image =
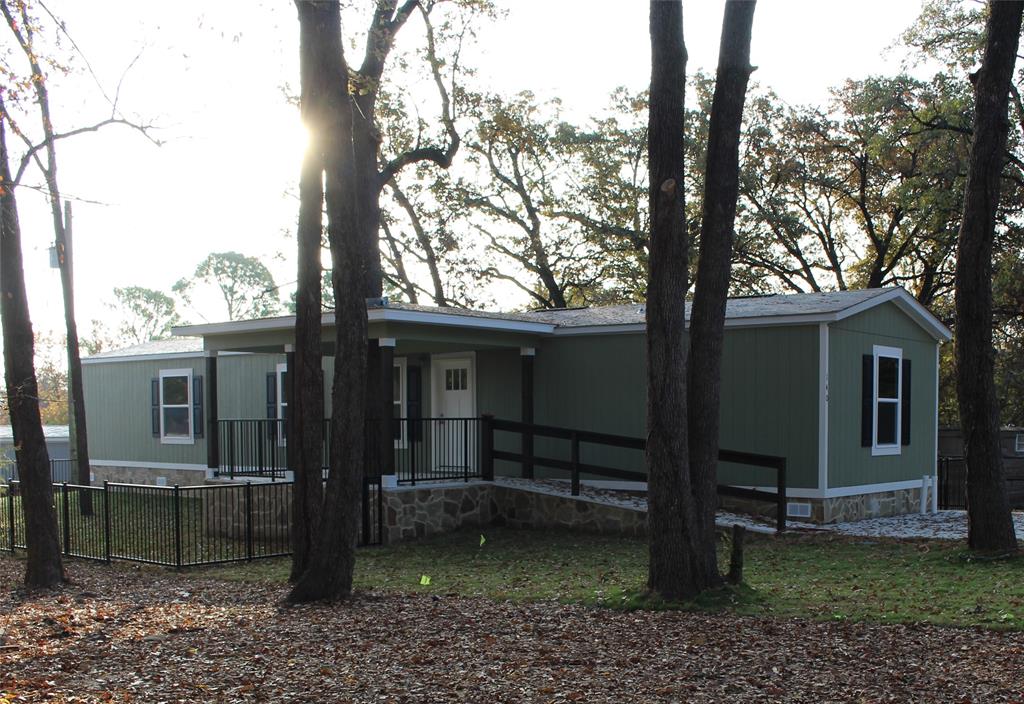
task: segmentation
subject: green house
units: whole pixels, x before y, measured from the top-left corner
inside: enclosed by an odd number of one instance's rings
[[[788,514],[826,522],[917,511],[926,479],[936,472],[938,349],[951,333],[903,288],[736,298],[728,301],[722,381],[721,447],[786,458]],[[639,438],[646,436],[645,312],[642,304],[507,314],[381,302],[368,306],[369,336],[392,371],[391,399],[393,452],[381,462],[386,485],[445,480],[477,481],[481,472],[481,416]],[[209,478],[287,472],[287,363],[293,342],[294,317],[178,327],[177,338],[98,355],[83,361],[93,479],[193,485]],[[581,462],[644,472],[642,453],[635,450],[584,444]],[[763,468],[722,464],[718,483],[774,490],[773,475]],[[323,315],[325,385],[329,388],[333,367],[333,313]],[[536,456],[568,458],[567,442],[536,437]],[[644,484],[591,475],[582,479],[607,488],[642,489]],[[494,448],[519,451],[522,441],[519,435],[497,432]],[[497,461],[496,474],[518,476],[525,468],[520,462]],[[534,478],[568,479],[565,471],[537,465]]]

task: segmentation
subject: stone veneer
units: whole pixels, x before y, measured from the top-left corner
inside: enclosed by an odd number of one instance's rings
[[[786,520],[794,522],[809,522],[821,524],[850,522],[867,519],[893,516],[919,512],[921,489],[918,487],[893,491],[824,499],[790,497],[788,502],[795,503],[811,504],[811,518],[788,516]],[[770,502],[760,502],[733,497],[720,497],[721,507],[727,510],[774,520],[776,513],[776,506]]]
[[[463,484],[432,485],[386,489],[384,495],[384,530],[386,542],[394,542],[447,532],[466,526],[502,525],[519,528],[564,528],[596,533],[642,535],[646,532],[646,512],[548,492],[527,490],[484,482],[472,482]]]
[[[179,468],[160,468],[96,465],[91,465],[91,471],[93,479],[92,484],[99,485],[106,481],[117,483],[157,485],[159,477],[165,479],[167,486],[196,486],[206,483],[207,477],[207,470],[203,469]]]
[[[868,518],[886,517],[920,512],[921,487],[891,491],[812,501],[812,515],[818,522],[829,523],[838,523],[862,520]]]

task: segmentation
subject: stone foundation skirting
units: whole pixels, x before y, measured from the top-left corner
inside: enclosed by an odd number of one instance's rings
[[[182,486],[195,486],[205,484],[207,479],[207,469],[115,466],[91,464],[92,484],[98,485],[104,482],[151,485]]]
[[[496,525],[520,528],[558,528],[605,534],[642,535],[646,533],[647,517],[643,511],[595,502],[579,498],[482,482],[465,484],[401,487],[384,490],[384,540],[389,543],[448,532],[464,527]]]
[[[855,521],[871,518],[886,517],[920,512],[921,487],[891,491],[812,501],[812,514],[822,523],[838,523]]]

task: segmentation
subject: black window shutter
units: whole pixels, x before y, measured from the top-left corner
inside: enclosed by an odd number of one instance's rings
[[[906,446],[910,445],[911,439],[911,409],[912,405],[911,388],[911,361],[903,358],[902,363],[901,415],[901,445]]]
[[[266,375],[266,416],[269,421],[274,421],[277,417],[277,376],[276,372],[268,372]],[[272,438],[276,438],[276,422],[268,422],[268,437]]]
[[[406,415],[409,420],[409,429],[408,438],[413,442],[418,442],[422,440],[422,423],[413,421],[422,418],[422,372],[419,366],[408,365],[407,370],[406,401]]]
[[[205,418],[204,413],[203,388],[203,376],[193,376],[192,383],[193,387],[192,394],[193,437],[200,438],[204,437]]]
[[[871,447],[873,443],[873,405],[874,381],[873,377],[874,369],[874,359],[872,355],[862,355],[862,398],[861,431],[861,447]]]
[[[151,428],[153,437],[160,437],[160,381],[157,377],[151,380]]]

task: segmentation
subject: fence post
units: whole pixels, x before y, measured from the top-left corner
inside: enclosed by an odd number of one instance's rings
[[[67,482],[63,482],[61,486],[63,530],[64,548],[64,555],[70,555],[70,542],[71,538],[70,531],[70,514],[68,496],[68,487]]]
[[[469,464],[469,444],[470,440],[469,431],[469,419],[463,419],[463,455],[464,477],[464,482],[468,483],[470,471]]]
[[[494,416],[489,414],[482,414],[481,419],[481,472],[483,480],[494,481],[494,461],[493,457],[494,435],[494,429],[493,424]]]
[[[251,561],[254,555],[253,542],[253,523],[252,500],[252,482],[246,482],[245,487],[245,493],[246,515],[245,519],[246,533],[246,557],[247,561]]]
[[[234,479],[235,469],[235,423],[227,423],[228,437],[228,456],[229,474],[230,478]]]
[[[180,487],[176,483],[173,488],[174,524],[175,546],[175,565],[179,570],[182,565],[182,549],[181,528],[180,505]]]
[[[14,553],[16,536],[15,525],[14,496],[14,488],[11,482],[7,482],[7,489],[8,524],[9,529],[10,549],[12,554]]]
[[[108,564],[111,560],[111,527],[109,483],[106,479],[103,483],[104,522],[105,557]]]
[[[579,463],[580,463],[579,440],[578,435],[574,430],[571,434],[571,491],[573,496],[580,496],[580,478]]]
[[[370,544],[371,540],[370,527],[370,501],[369,490],[371,477],[367,476],[363,476],[362,487],[361,515],[362,529],[362,537],[361,544],[365,545]]]
[[[777,532],[781,533],[785,531],[786,525],[787,500],[786,485],[786,468],[787,462],[785,458],[780,458],[777,470],[777,515],[776,524]]]

